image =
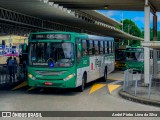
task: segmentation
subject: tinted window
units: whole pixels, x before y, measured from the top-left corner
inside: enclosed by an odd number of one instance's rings
[[[100,54],[103,54],[103,41],[100,41]]]
[[[82,40],[82,55],[85,56],[87,55],[87,41],[86,40]]]
[[[89,40],[89,55],[90,55],[94,54],[92,53],[93,45],[93,41],[91,40]]]
[[[107,41],[103,42],[105,43],[104,48],[105,46],[105,54],[107,54],[108,53],[107,48]]]
[[[109,41],[107,41],[107,53],[109,54],[110,53],[109,46]]]
[[[99,54],[99,50],[98,41],[94,41],[95,54],[97,54],[95,55]]]

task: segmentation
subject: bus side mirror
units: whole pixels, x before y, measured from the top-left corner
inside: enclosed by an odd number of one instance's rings
[[[81,51],[82,51],[82,48],[81,44],[78,44],[78,50]]]

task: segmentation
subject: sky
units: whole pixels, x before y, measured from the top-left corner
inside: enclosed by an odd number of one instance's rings
[[[120,21],[119,22],[124,19],[129,19],[135,22],[140,29],[143,30],[144,28],[144,12],[130,11],[119,11],[103,10],[99,10],[97,11],[105,15],[106,16],[116,20],[116,21]],[[159,31],[160,29],[160,13],[157,13],[158,29]],[[151,25],[150,23],[150,28],[154,28],[152,27],[153,25],[153,16],[154,15],[150,14],[150,19]]]

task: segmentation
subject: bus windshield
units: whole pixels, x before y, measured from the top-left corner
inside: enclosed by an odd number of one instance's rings
[[[71,67],[73,65],[74,59],[73,47],[73,43],[57,42],[43,42],[45,43],[39,42],[41,43],[35,42],[31,42],[29,46],[29,65],[35,66],[39,66],[54,67]]]
[[[115,53],[115,60],[118,61],[125,61],[126,58],[125,51],[123,51],[117,50]]]
[[[127,54],[126,58],[128,58],[125,60],[130,61],[136,61],[143,62],[144,60],[144,52],[127,52],[126,56]]]

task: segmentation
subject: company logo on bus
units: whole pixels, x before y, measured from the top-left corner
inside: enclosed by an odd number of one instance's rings
[[[100,67],[101,65],[101,60],[96,59],[95,62],[96,67]]]

